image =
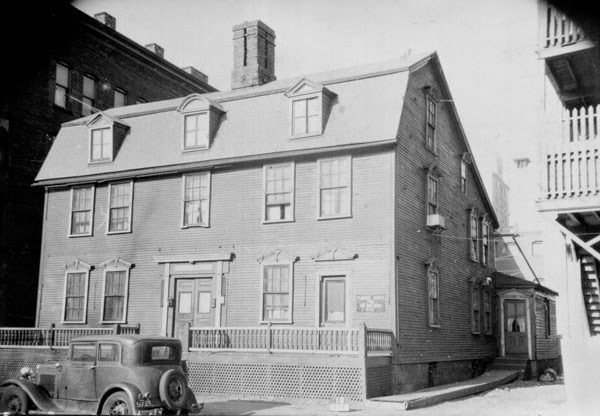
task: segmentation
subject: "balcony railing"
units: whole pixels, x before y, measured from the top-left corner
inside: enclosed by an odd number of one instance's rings
[[[190,328],[190,337],[189,350],[194,351],[240,351],[289,352],[329,353],[344,354],[357,354],[361,352],[382,352],[391,353],[393,337],[391,331],[381,330],[372,330],[362,327],[354,328],[277,327],[269,326],[263,327],[194,327]]]
[[[570,45],[585,39],[585,34],[578,26],[563,13],[553,7],[548,5],[546,8],[545,20],[543,28],[544,32],[543,34],[545,42],[543,44],[543,48],[550,48]]]
[[[600,139],[590,139],[562,143],[548,147],[546,159],[545,180],[545,195],[547,199],[559,199],[598,196],[600,192]]]
[[[595,140],[600,138],[600,122],[599,118],[600,114],[600,105],[575,108],[569,110],[565,110],[565,117],[563,121],[563,141],[568,142],[575,142],[589,140]]]
[[[0,347],[66,347],[71,339],[83,336],[117,334],[139,334],[139,325],[126,325],[120,324],[112,327],[93,328],[85,327],[79,327],[59,328],[52,326],[48,328],[0,328]]]

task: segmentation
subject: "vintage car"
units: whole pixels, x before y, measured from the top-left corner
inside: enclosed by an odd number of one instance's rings
[[[132,335],[108,336],[75,337],[69,344],[68,359],[64,362],[37,365],[36,372],[26,367],[21,370],[21,377],[4,380],[0,385],[0,412],[27,414],[31,409],[47,413],[123,414],[190,415],[199,413],[202,408],[187,384],[181,361],[182,346],[179,340],[173,338]]]

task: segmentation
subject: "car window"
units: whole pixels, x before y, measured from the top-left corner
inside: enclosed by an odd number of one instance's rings
[[[100,343],[99,346],[98,357],[98,361],[107,362],[120,361],[119,349],[117,344],[106,344]]]
[[[151,347],[151,360],[171,360],[175,358],[175,351],[172,346],[162,345],[156,345]]]
[[[72,352],[71,359],[72,361],[89,362],[94,362],[96,355],[96,348],[95,344],[72,344]]]

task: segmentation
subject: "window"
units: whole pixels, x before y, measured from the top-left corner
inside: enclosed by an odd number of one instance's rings
[[[83,76],[83,86],[82,109],[82,115],[89,115],[93,113],[93,109],[95,102],[95,80],[92,78],[87,76]]]
[[[343,157],[341,158],[326,159],[318,161],[319,191],[318,217],[321,219],[332,218],[347,217],[351,215],[351,157]]]
[[[210,175],[207,171],[202,173],[192,174],[183,176],[184,182],[184,193],[183,222],[183,227],[200,226],[208,227],[209,223],[210,187]]]
[[[100,343],[98,347],[98,361],[105,362],[116,362],[120,361],[119,348],[117,344],[110,344]]]
[[[72,188],[71,193],[71,207],[70,236],[88,236],[92,234],[93,215],[94,195],[94,186],[89,186],[91,187]]]
[[[438,213],[438,180],[432,176],[428,175],[427,180],[427,214],[429,215]]]
[[[489,253],[490,255],[489,248],[489,221],[484,217],[481,222],[481,235],[482,243],[481,262],[484,264],[489,264]]]
[[[176,352],[173,346],[167,345],[156,345],[151,347],[150,357],[152,361],[171,360],[175,359],[176,355]]]
[[[206,112],[193,114],[185,115],[184,120],[184,127],[185,131],[184,138],[184,150],[203,148],[208,148],[208,113]]]
[[[464,160],[460,160],[460,188],[462,192],[466,193],[467,191],[467,164]]]
[[[292,136],[321,134],[321,114],[320,97],[311,97],[309,98],[292,100]]]
[[[492,319],[491,298],[492,296],[490,291],[484,289],[483,293],[484,319],[484,330],[485,334],[490,335],[492,334]]]
[[[95,344],[73,344],[72,346],[71,361],[90,362],[95,362],[96,358],[96,348]]]
[[[345,276],[323,276],[321,283],[321,324],[342,324],[346,322],[346,287]]]
[[[71,322],[84,323],[86,318],[87,298],[88,272],[70,272],[66,273],[65,291],[64,312],[63,319],[64,322]]]
[[[479,244],[478,240],[479,228],[479,221],[476,210],[471,210],[470,217],[469,236],[470,252],[470,256],[471,260],[475,261],[479,261]]]
[[[440,321],[439,317],[440,313],[439,308],[439,273],[435,262],[430,264],[427,270],[428,294],[428,316],[429,326],[436,327],[440,326]]]
[[[69,70],[66,66],[57,63],[56,66],[55,81],[55,85],[54,104],[58,106],[66,109],[68,104],[69,84]]]
[[[430,92],[426,92],[426,147],[434,151],[436,147],[435,136],[436,125],[437,111],[437,103],[433,99]]]
[[[211,311],[211,300],[212,292],[204,292],[200,291],[202,292],[198,292],[198,305],[197,309],[198,313],[203,314],[209,314]]]
[[[104,295],[102,309],[102,322],[125,322],[128,279],[128,270],[117,270],[115,271],[105,271],[104,290]]]
[[[262,321],[279,322],[291,322],[291,265],[263,265]]]
[[[123,90],[115,89],[114,92],[114,107],[119,107],[124,106],[128,103],[126,103],[127,95]]]
[[[133,182],[127,182],[125,183],[121,183],[109,184],[109,208],[108,233],[112,233],[131,232],[131,216],[132,194]]]
[[[112,160],[112,134],[110,126],[105,128],[93,129],[91,131],[91,147],[90,160],[91,162],[108,161]]]
[[[481,315],[480,317],[481,312],[480,303],[480,288],[478,284],[473,284],[471,291],[472,318],[472,333],[476,334],[480,334],[480,321]]]
[[[264,214],[263,221],[267,222],[290,221],[294,219],[294,163],[285,163],[287,164],[269,165],[264,166]]]

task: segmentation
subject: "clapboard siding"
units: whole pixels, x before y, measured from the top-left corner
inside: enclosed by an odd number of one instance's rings
[[[90,237],[68,237],[70,189],[52,189],[48,193],[42,298],[39,315],[41,327],[61,320],[65,265],[76,259],[95,266],[115,256],[135,264],[130,273],[127,322],[141,324],[141,333],[156,333],[160,331],[164,266],[155,262],[154,256],[190,254],[200,255],[226,251],[236,253],[225,279],[225,307],[221,324],[231,326],[258,326],[260,315],[260,265],[256,259],[278,249],[300,259],[294,266],[294,325],[315,326],[317,317],[317,273],[349,273],[350,309],[355,310],[355,295],[384,295],[387,303],[385,313],[365,313],[351,312],[353,326],[365,321],[368,326],[392,329],[391,287],[393,275],[390,259],[393,255],[391,205],[390,193],[394,159],[392,150],[352,154],[352,218],[317,221],[317,158],[295,160],[295,222],[263,224],[263,164],[238,166],[212,171],[211,179],[210,227],[182,228],[182,179],[180,175],[134,180],[132,233],[107,235],[108,183],[96,185],[94,232]],[[90,274],[88,314],[87,324],[98,326],[100,319],[103,271],[95,268]],[[355,253],[359,256],[352,261],[316,262],[312,260],[319,251],[338,248]]]
[[[553,300],[548,300],[550,317],[549,321],[550,325],[549,335],[546,331],[547,326],[545,305],[544,304],[546,301],[544,297],[536,296],[535,299],[535,311],[536,345],[536,359],[543,359],[554,358],[560,356],[560,345],[556,330],[556,302]]]
[[[425,147],[425,96],[423,87],[432,86],[437,99],[445,99],[433,65],[428,65],[410,74],[398,135],[395,183],[396,194],[395,221],[397,272],[398,324],[398,349],[395,360],[399,363],[472,359],[494,355],[496,348],[496,336],[471,335],[470,280],[474,277],[490,276],[493,269],[470,260],[468,248],[468,209],[475,207],[481,215],[488,210],[484,204],[484,198],[472,172],[468,173],[468,187],[466,196],[460,189],[460,155],[468,150],[462,139],[459,127],[450,110],[447,102],[439,101],[436,133],[437,149],[435,153]],[[439,213],[445,217],[447,229],[437,236],[426,230],[426,166],[437,165],[442,176],[439,180]],[[425,261],[431,258],[437,259],[440,273],[440,328],[429,328],[427,314],[427,286]]]

